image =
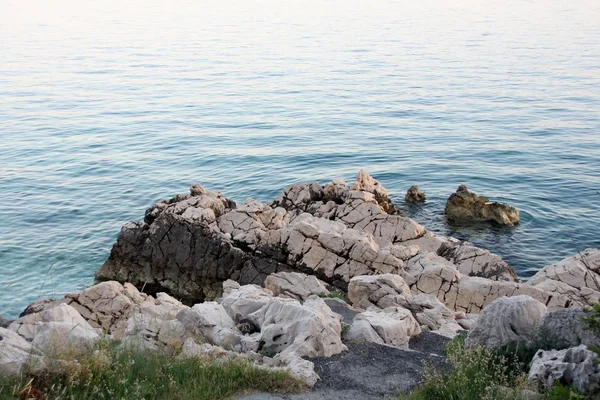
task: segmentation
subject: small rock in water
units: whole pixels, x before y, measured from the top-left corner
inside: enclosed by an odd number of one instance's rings
[[[445,213],[449,219],[461,221],[493,221],[502,225],[514,225],[518,223],[520,218],[519,213],[515,208],[507,204],[503,204],[495,202],[491,203],[487,197],[481,196],[469,191],[466,185],[463,184],[458,187],[457,191],[448,198],[445,208]]]
[[[405,196],[405,201],[409,203],[420,203],[425,201],[426,200],[426,196],[425,192],[420,191],[418,187],[419,186],[413,185],[408,190]]]
[[[198,196],[203,195],[207,193],[206,191],[201,184],[192,184],[190,188],[190,192],[192,196]]]

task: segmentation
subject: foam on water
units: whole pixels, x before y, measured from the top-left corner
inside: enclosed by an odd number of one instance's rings
[[[0,5],[0,312],[15,317],[29,301],[44,295],[58,295],[89,285],[125,221],[141,219],[147,206],[199,182],[240,202],[249,196],[268,202],[290,183],[343,177],[350,181],[360,168],[365,168],[392,192],[405,212],[433,231],[463,238],[501,254],[523,277],[582,248],[600,246],[600,23],[600,3],[559,0],[458,2],[310,1],[115,1],[95,2],[8,0]],[[522,222],[517,228],[448,225],[443,215],[444,200],[461,183],[494,200],[510,202],[521,211]],[[429,195],[424,206],[402,205],[403,192],[415,183]]]

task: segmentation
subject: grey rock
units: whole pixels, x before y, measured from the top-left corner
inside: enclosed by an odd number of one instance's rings
[[[563,350],[539,350],[533,358],[528,376],[529,381],[542,387],[548,389],[558,383],[575,387],[580,393],[595,394],[600,393],[600,367],[597,363],[598,357],[595,353],[588,350],[584,344],[579,346]]]
[[[360,310],[354,308],[344,301],[340,299],[336,298],[323,298],[323,300],[329,307],[333,312],[341,316],[342,322],[346,324],[351,325],[353,321],[355,316],[360,313]]]
[[[452,340],[446,336],[441,335],[433,332],[422,332],[420,335],[414,336],[409,340],[408,346],[410,350],[418,351],[423,353],[434,354],[441,356],[445,356],[445,349],[447,344]]]
[[[13,321],[5,319],[1,316],[0,317],[0,328],[7,328]]]
[[[476,326],[468,333],[467,344],[471,346],[481,345],[488,347],[499,347],[512,343],[522,343],[529,345],[535,341],[544,316],[547,310],[545,305],[531,297],[523,295],[521,296],[499,298],[483,309],[478,318]]]
[[[512,206],[495,202],[491,203],[487,197],[478,196],[474,193],[469,191],[466,185],[460,185],[456,192],[451,195],[448,199],[445,208],[445,213],[449,219],[460,221],[493,221],[502,225],[514,225],[518,223],[520,218],[517,210]]]
[[[556,311],[545,314],[540,327],[540,336],[539,341],[547,348],[558,350],[584,345],[588,346],[592,345],[596,346],[600,346],[600,336],[591,331],[581,319],[586,315],[582,309],[578,308],[570,308]]]
[[[408,190],[405,196],[405,202],[412,203],[421,203],[425,201],[426,199],[426,194],[423,192],[419,190],[418,186],[414,185],[413,184]]]

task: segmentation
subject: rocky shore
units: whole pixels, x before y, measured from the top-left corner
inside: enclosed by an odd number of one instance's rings
[[[189,192],[155,204],[146,211],[144,222],[125,223],[106,263],[96,273],[102,283],[55,300],[42,299],[29,306],[17,321],[0,321],[0,375],[9,376],[50,367],[67,348],[88,349],[102,337],[149,352],[167,352],[182,357],[210,357],[245,360],[263,368],[286,369],[327,398],[328,391],[350,390],[350,398],[377,398],[408,390],[419,382],[423,363],[446,363],[438,348],[461,332],[468,332],[467,344],[497,347],[512,343],[535,343],[542,332],[553,337],[555,348],[538,351],[531,366],[528,379],[537,388],[551,387],[556,380],[587,392],[600,391],[600,370],[596,365],[597,356],[585,347],[600,344],[597,336],[587,331],[581,321],[582,309],[600,301],[600,250],[590,249],[544,268],[524,283],[499,255],[456,239],[435,235],[416,222],[399,214],[383,185],[363,170],[350,185],[340,178],[324,185],[315,182],[287,187],[270,205],[249,199],[239,205],[219,192],[207,192],[200,184],[193,185]],[[518,212],[510,206],[492,203],[461,186],[449,199],[445,210],[456,218],[487,219],[510,225],[518,222]],[[385,348],[398,352],[391,359],[410,359],[410,374],[402,374],[392,366],[381,367],[391,384],[376,389],[364,379],[375,362],[387,363],[386,359],[365,361],[372,354],[386,354]],[[331,371],[348,367],[349,359],[356,366],[340,385]],[[415,201],[425,200],[417,189],[410,188]]]

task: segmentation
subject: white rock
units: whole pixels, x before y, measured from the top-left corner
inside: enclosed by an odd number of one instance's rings
[[[289,370],[291,376],[304,382],[309,387],[313,387],[318,381],[319,377],[314,370],[314,364],[307,360],[301,358],[293,353],[285,352],[276,355],[274,358],[275,363]]]
[[[373,327],[370,323],[368,319],[355,319],[350,327],[348,331],[344,336],[344,340],[357,341],[362,341],[371,342],[379,344],[384,344],[383,340],[377,333]]]
[[[248,317],[261,328],[261,339],[265,347],[273,348],[278,354],[284,351],[294,352],[299,356],[315,357],[320,356],[330,357],[347,349],[341,340],[341,317],[333,312],[320,298],[314,296],[309,298],[302,304],[295,300],[279,298],[274,298],[264,307]]]
[[[37,364],[38,368],[43,361],[38,350],[22,337],[10,330],[0,327],[0,377],[8,377],[19,376],[30,369]]]
[[[77,354],[83,351],[91,349],[94,344],[101,338],[98,332],[87,323],[83,326],[65,322],[49,322],[40,324],[32,341],[33,346],[43,351],[47,355],[55,357],[59,357],[65,354]]]
[[[467,342],[469,346],[482,345],[488,347],[499,347],[512,343],[523,343],[528,345],[535,340],[547,309],[545,305],[528,296],[504,297],[496,300],[483,309],[479,316],[475,327],[469,332]]]
[[[241,333],[237,329],[233,320],[228,314],[222,305],[215,302],[204,302],[206,303],[196,304],[190,309],[182,310],[177,316],[177,320],[181,322],[187,332],[204,336],[213,344],[220,346],[227,349],[233,349],[239,346]]]
[[[539,350],[535,355],[532,361],[528,376],[528,380],[534,384],[538,384],[549,390],[557,381],[562,384],[575,387],[581,393],[593,394],[600,392],[600,367],[597,363],[598,357],[595,353],[589,351],[585,345],[580,346],[558,351],[554,350],[545,351]]]
[[[234,281],[226,281],[224,284],[224,294],[220,302],[231,318],[235,321],[239,321],[254,312],[258,310],[268,303],[273,296],[271,290],[262,288],[256,285],[245,285],[240,287],[238,283],[237,288],[230,283]]]
[[[313,295],[321,296],[328,295],[330,292],[326,289],[325,284],[313,275],[308,275],[295,272],[280,272],[278,273],[272,274],[267,277],[264,284],[266,288],[272,291],[275,296],[284,296],[300,300],[304,300]]]
[[[418,323],[414,318],[409,310],[399,307],[390,307],[383,310],[372,308],[356,316],[348,334],[348,338],[360,339],[391,345],[400,348],[407,349],[410,337],[420,334],[421,330]],[[364,323],[368,323],[379,338],[377,339]]]
[[[354,306],[366,309],[370,306],[375,305],[381,308],[398,304],[395,299],[398,295],[407,296],[411,294],[409,286],[405,282],[403,278],[398,275],[392,274],[383,274],[385,275],[357,276],[351,279],[348,288],[348,297]]]
[[[566,258],[558,263],[547,266],[534,275],[526,284],[540,288],[549,293],[565,296],[580,306],[590,306],[600,302],[600,277],[598,273],[600,270],[600,250],[596,249],[586,249],[585,251],[577,255]]]
[[[13,322],[8,328],[17,333],[26,339],[30,341],[34,340],[41,328],[48,324],[63,324],[86,331],[95,333],[96,337],[103,332],[99,329],[93,328],[74,308],[64,303],[49,309],[37,313],[29,314]],[[44,333],[49,332],[45,328]]]

